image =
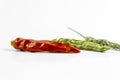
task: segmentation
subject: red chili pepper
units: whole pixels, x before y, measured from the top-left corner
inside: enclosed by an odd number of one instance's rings
[[[73,53],[77,53],[81,51],[67,44],[59,43],[60,42],[55,42],[48,40],[38,40],[28,39],[20,38],[16,38],[16,39],[11,41],[11,45],[15,48],[23,51],[38,52],[46,51],[51,52],[58,52]]]

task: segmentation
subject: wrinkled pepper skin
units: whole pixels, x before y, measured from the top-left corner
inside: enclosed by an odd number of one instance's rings
[[[26,39],[18,37],[19,38],[15,38],[17,39],[11,41],[11,45],[16,49],[23,51],[37,52],[41,52],[45,51],[50,52],[56,52],[71,53],[78,53],[81,51],[67,44],[65,44],[61,43],[48,40],[40,40]]]

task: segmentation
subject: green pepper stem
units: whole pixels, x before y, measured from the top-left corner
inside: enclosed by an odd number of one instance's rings
[[[85,39],[87,38],[82,34],[75,30],[69,27],[68,28],[68,29],[78,34],[84,38]]]

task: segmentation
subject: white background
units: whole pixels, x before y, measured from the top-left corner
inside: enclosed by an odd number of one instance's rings
[[[120,43],[119,26],[120,28],[120,1],[118,0],[0,0],[0,56],[0,80],[120,80],[120,51],[116,51],[110,50],[104,53],[95,52],[89,51],[85,51],[81,50],[81,52],[77,54],[68,54],[42,53],[37,53],[21,52],[17,51],[10,45],[10,41],[15,38],[18,37],[37,39],[51,39],[63,37],[79,39],[83,39],[78,35],[67,29],[67,27],[71,27],[84,34],[89,36],[93,36],[97,38],[104,38],[115,42]]]

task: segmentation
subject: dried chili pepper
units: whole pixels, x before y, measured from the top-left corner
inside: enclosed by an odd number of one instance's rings
[[[16,38],[16,39],[11,41],[11,45],[15,48],[23,51],[38,52],[44,51],[55,52],[60,52],[71,53],[69,52],[77,53],[81,51],[67,44],[65,44],[61,43],[48,40],[38,40],[28,39],[20,38]]]

